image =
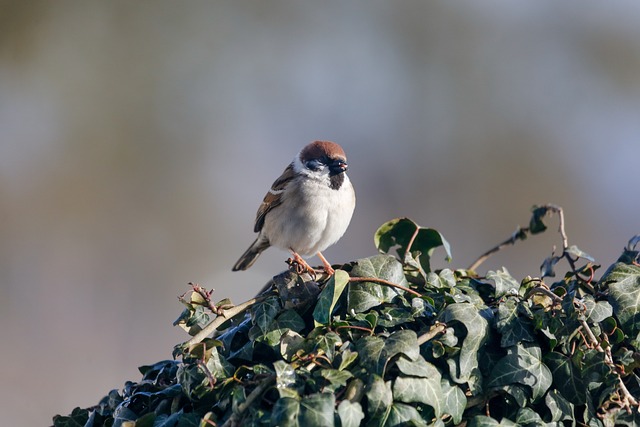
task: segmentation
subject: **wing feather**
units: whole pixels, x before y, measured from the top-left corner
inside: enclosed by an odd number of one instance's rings
[[[265,196],[257,212],[254,228],[254,232],[260,232],[264,225],[266,215],[274,208],[282,203],[281,197],[285,190],[288,183],[294,179],[295,175],[293,168],[293,164],[289,164],[282,174],[272,185],[270,189]]]

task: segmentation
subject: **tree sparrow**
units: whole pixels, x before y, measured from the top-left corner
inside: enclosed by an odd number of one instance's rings
[[[313,273],[313,269],[300,257],[317,254],[328,274],[333,274],[333,269],[321,252],[338,241],[345,232],[350,222],[355,206],[355,191],[346,173],[347,167],[346,156],[343,150],[338,144],[327,141],[314,141],[303,148],[274,183],[264,198],[257,212],[254,229],[259,235],[249,248],[233,266],[233,271],[248,269],[262,252],[271,246],[291,251],[293,258],[288,260],[289,264],[296,264],[300,272],[305,270]]]

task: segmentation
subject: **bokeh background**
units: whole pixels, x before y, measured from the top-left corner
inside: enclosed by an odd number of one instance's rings
[[[269,186],[303,145],[315,139],[335,140],[346,149],[359,202],[346,237],[324,254],[335,263],[375,254],[371,236],[381,223],[401,215],[441,231],[453,246],[453,267],[463,267],[528,221],[531,205],[552,202],[565,207],[569,240],[605,264],[613,262],[630,237],[639,232],[640,76],[640,2],[472,1],[259,1],[14,1],[2,2],[0,10],[0,424],[49,425],[53,415],[94,404],[110,390],[139,377],[136,367],[170,357],[173,345],[187,337],[171,325],[182,309],[176,298],[191,280],[216,290],[215,296],[241,303],[284,266],[285,253],[272,248],[248,272],[232,273],[229,268],[252,241],[255,210]],[[535,275],[541,262],[561,240],[552,230],[495,256],[482,266],[481,271],[507,265],[514,276]],[[435,264],[446,266],[441,252]]]

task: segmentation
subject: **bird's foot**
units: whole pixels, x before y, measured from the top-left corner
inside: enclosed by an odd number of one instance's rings
[[[304,274],[302,273],[307,273],[312,276],[315,281],[316,277],[316,272],[301,256],[294,252],[292,252],[293,257],[288,259],[286,262],[289,266],[291,270],[292,269],[299,275]]]
[[[331,265],[322,254],[321,252],[318,252],[317,255],[323,263],[323,268],[327,275],[332,276],[335,272]]]

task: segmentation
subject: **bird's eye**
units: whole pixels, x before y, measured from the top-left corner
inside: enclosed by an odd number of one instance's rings
[[[323,162],[320,160],[316,159],[312,159],[312,160],[307,161],[305,165],[309,169],[313,171],[317,171],[323,168],[324,166]]]

